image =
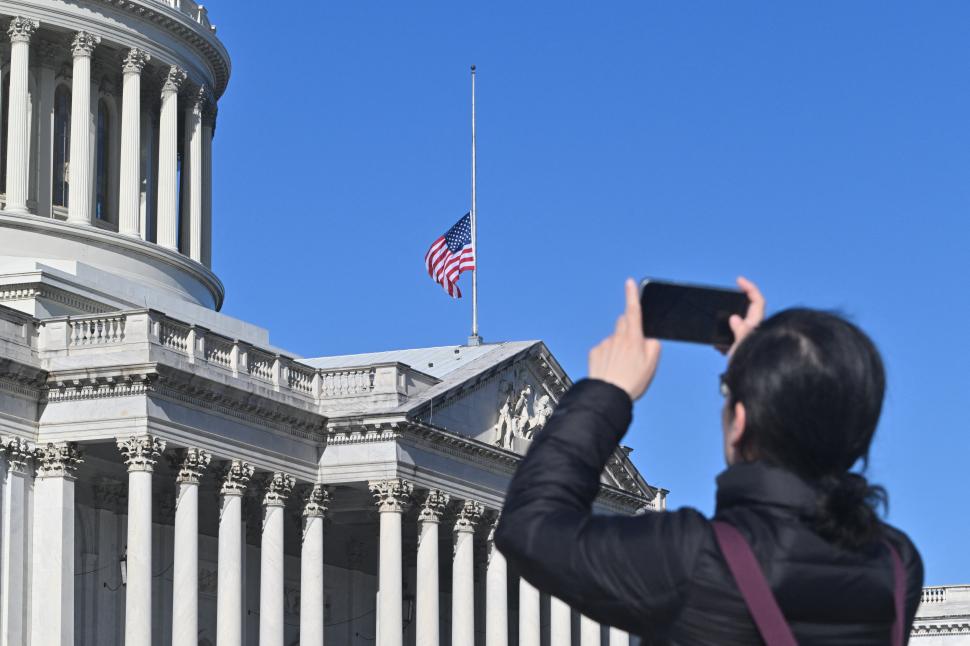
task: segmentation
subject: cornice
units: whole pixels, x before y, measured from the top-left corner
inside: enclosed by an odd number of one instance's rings
[[[512,474],[522,458],[519,454],[421,421],[374,421],[350,423],[344,419],[327,425],[327,445],[362,444],[402,440],[440,454],[452,457],[508,475]],[[601,484],[597,499],[615,509],[633,513],[652,506],[653,498],[634,494],[609,485]]]
[[[231,73],[231,61],[227,50],[224,45],[212,31],[187,14],[158,1],[150,0],[88,0],[87,4],[113,9],[167,32],[189,47],[211,71],[215,85],[215,93],[218,98],[225,92]],[[141,36],[137,31],[133,34],[125,30],[119,30],[116,20],[107,15],[104,22],[92,21],[89,13],[81,14],[66,10],[54,3],[28,2],[5,0],[0,3],[0,8],[5,15],[29,15],[40,19],[41,28],[55,26],[66,29],[95,31],[115,44],[124,47],[138,46],[131,36]]]
[[[47,376],[47,386],[42,392],[42,401],[54,403],[145,395],[185,404],[304,439],[324,442],[326,418],[312,411],[307,411],[273,400],[201,379],[196,375],[182,372],[157,363],[52,372]]]
[[[96,314],[113,311],[117,308],[110,307],[99,302],[70,292],[66,290],[38,282],[24,283],[0,286],[0,304],[4,301],[23,300],[38,298],[47,300],[76,309],[83,313]]]
[[[13,214],[5,211],[0,211],[0,227],[11,227],[66,238],[78,240],[86,244],[96,244],[118,248],[127,254],[146,256],[152,260],[162,262],[183,271],[202,283],[212,296],[216,312],[221,308],[225,293],[224,286],[218,277],[205,266],[177,252],[155,244],[112,231],[103,230],[93,226],[75,224],[64,221],[32,215]]]
[[[916,621],[914,622],[910,636],[913,637],[921,637],[955,635],[965,635],[970,634],[970,620],[948,622],[944,621],[922,620],[917,617]]]

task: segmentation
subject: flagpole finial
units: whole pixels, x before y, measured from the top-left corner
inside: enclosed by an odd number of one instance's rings
[[[476,70],[476,65],[472,64],[471,67],[471,71],[473,74]]]

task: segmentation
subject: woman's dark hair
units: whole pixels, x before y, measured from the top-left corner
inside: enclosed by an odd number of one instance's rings
[[[817,531],[826,539],[849,548],[859,548],[876,538],[882,530],[876,509],[887,504],[886,490],[869,484],[863,475],[849,471],[860,459],[865,469],[870,445],[879,420],[885,387],[885,375],[882,360],[873,342],[858,327],[836,315],[816,310],[796,308],[782,311],[767,319],[736,348],[724,377],[732,408],[737,401],[743,402],[746,413],[745,429],[738,448],[744,459],[760,459],[784,467],[815,485],[819,493],[818,508],[814,518]]]

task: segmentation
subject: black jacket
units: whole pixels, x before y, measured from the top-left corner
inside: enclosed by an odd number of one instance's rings
[[[716,544],[709,520],[691,508],[628,517],[593,515],[590,508],[600,486],[600,474],[631,422],[632,404],[625,391],[601,381],[585,380],[571,388],[531,447],[512,480],[495,538],[495,544],[517,571],[539,589],[560,598],[590,618],[641,636],[645,644],[755,644],[762,643]],[[715,517],[733,524],[748,540],[787,620],[800,644],[889,644],[894,615],[892,567],[888,550],[879,542],[857,553],[838,547],[815,534],[809,521],[817,502],[812,486],[788,471],[759,462],[731,466],[719,476]],[[918,551],[903,533],[886,525],[886,535],[900,553],[907,571],[907,606],[906,629],[908,635],[919,602],[924,572]]]

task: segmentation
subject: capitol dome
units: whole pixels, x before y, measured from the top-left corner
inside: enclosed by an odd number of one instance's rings
[[[3,3],[2,10],[11,17],[3,71],[3,150],[0,164],[0,265],[4,273],[21,273],[26,280],[0,287],[2,291],[36,292],[35,313],[62,314],[92,311],[97,300],[107,297],[115,307],[155,305],[160,297],[218,310],[224,298],[224,287],[211,270],[212,220],[212,145],[218,101],[228,82],[231,62],[203,7],[190,0],[85,1],[23,0]]]

